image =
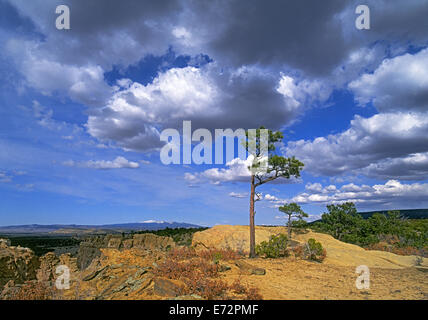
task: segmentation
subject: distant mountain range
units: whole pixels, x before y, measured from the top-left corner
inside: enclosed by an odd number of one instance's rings
[[[186,223],[157,221],[150,220],[150,221],[135,223],[114,224],[102,225],[63,225],[59,224],[51,225],[40,225],[36,224],[28,225],[8,226],[0,227],[0,234],[6,235],[23,234],[51,234],[60,235],[83,234],[121,233],[122,232],[152,230],[154,231],[169,228],[200,228],[201,226]]]

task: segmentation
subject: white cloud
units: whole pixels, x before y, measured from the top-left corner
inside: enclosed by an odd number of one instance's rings
[[[325,175],[332,176],[366,168],[376,163],[381,164],[392,159],[406,157],[412,154],[428,152],[428,113],[396,113],[377,114],[369,118],[356,117],[351,121],[351,128],[341,133],[317,138],[311,141],[303,140],[289,142],[285,151],[288,156],[294,155],[305,164],[305,170],[317,175]],[[409,171],[409,177],[420,180],[421,176],[416,176]],[[390,172],[390,179],[395,177],[394,172]],[[365,170],[360,173],[370,174],[370,171]],[[397,173],[397,176],[405,176]]]
[[[402,158],[388,159],[375,163],[370,164],[368,167],[364,168],[362,172],[367,176],[374,177],[380,179],[388,179],[393,176],[399,179],[406,180],[424,180],[428,175],[428,153],[416,153]]]
[[[390,59],[384,60],[380,66],[371,74],[364,74],[358,79],[350,83],[349,87],[354,93],[357,101],[362,105],[372,102],[377,109],[382,112],[399,111],[428,111],[428,49],[425,49],[415,54],[407,54]]]
[[[112,90],[104,81],[104,70],[99,66],[90,64],[78,66],[61,63],[50,58],[43,52],[39,48],[39,44],[34,42],[17,39],[11,39],[6,45],[6,52],[12,57],[21,73],[24,75],[28,85],[38,90],[45,95],[50,95],[57,92],[70,96],[74,100],[88,106],[101,105],[106,102]]]
[[[363,207],[373,206],[398,208],[403,206],[408,207],[419,207],[428,204],[428,183],[421,183],[405,184],[395,180],[390,180],[383,184],[377,184],[372,186],[366,185],[358,185],[351,183],[338,188],[329,186],[318,188],[315,194],[311,185],[307,185],[305,192],[301,193],[290,199],[265,199],[277,205],[285,203],[296,202],[300,204],[320,204],[324,205],[341,203],[351,201]]]
[[[192,67],[178,68],[173,68],[159,74],[151,83],[144,85],[124,79],[118,82],[119,86],[105,107],[93,109],[88,119],[87,127],[90,134],[101,140],[113,141],[125,149],[142,151],[161,147],[158,129],[171,128],[181,129],[183,120],[191,120],[193,129],[202,128],[212,129],[223,128],[258,128],[261,124],[274,129],[294,120],[300,111],[300,102],[295,100],[305,96],[302,89],[296,89],[296,98],[287,96],[287,92],[283,85],[278,87],[282,90],[275,90],[280,80],[275,76],[256,67],[244,67],[237,70],[220,70],[214,62],[199,68]]]
[[[270,201],[279,201],[280,199],[275,196],[268,194],[267,193],[264,197],[265,200]]]
[[[150,220],[146,220],[139,223],[159,223],[161,224],[166,222],[164,221]]]
[[[248,197],[248,193],[242,193],[230,192],[229,195],[230,197],[239,198],[246,198]]]
[[[0,182],[3,183],[8,183],[12,182],[12,177],[7,174],[4,172],[0,172]]]
[[[185,173],[184,177],[187,182],[192,185],[195,184],[208,182],[217,185],[229,182],[250,182],[251,174],[249,168],[253,163],[254,155],[249,155],[246,161],[239,158],[236,158],[226,163],[226,168],[212,168],[201,172],[193,173]],[[301,182],[300,178],[294,178],[286,179],[281,177],[270,182],[272,184],[287,184]],[[266,173],[264,171],[257,174],[264,179],[276,173],[274,172]]]
[[[75,166],[83,168],[102,169],[111,169],[130,168],[134,169],[140,167],[139,163],[130,161],[123,157],[119,156],[112,161],[100,160],[94,161],[96,160],[91,160],[84,162],[77,162],[70,160],[63,162],[63,165],[68,166],[74,167]]]
[[[252,160],[249,158],[246,160],[236,158],[231,161],[225,164],[227,168],[214,168],[208,169],[202,172],[193,174],[191,173],[185,173],[185,180],[191,183],[198,183],[208,181],[214,184],[219,184],[225,182],[250,182],[251,173],[248,167],[252,164]]]

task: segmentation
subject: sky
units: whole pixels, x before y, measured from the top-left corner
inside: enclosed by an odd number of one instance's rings
[[[301,179],[280,179],[257,188],[263,199],[256,204],[256,224],[283,224],[278,205],[296,201],[315,220],[326,210],[326,206],[352,200],[360,211],[428,208],[428,12],[428,0],[396,0],[364,1],[370,10],[370,29],[356,29],[358,1],[267,1],[103,0],[84,1],[64,0],[0,0],[0,225],[39,224],[99,224],[137,222],[149,220],[187,222],[205,226],[248,223],[250,185],[246,159],[230,159],[223,164],[163,164],[160,157],[162,131],[171,128],[181,132],[184,121],[191,121],[192,129],[253,129],[262,126],[283,132],[284,140],[276,146],[276,154],[287,157],[294,156],[305,164]],[[56,29],[56,10],[60,4],[70,7],[70,30]]]

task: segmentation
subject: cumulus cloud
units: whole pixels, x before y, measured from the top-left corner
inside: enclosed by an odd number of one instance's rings
[[[224,183],[245,182],[250,182],[251,174],[249,168],[253,163],[254,155],[249,155],[247,159],[243,160],[239,158],[236,158],[226,163],[225,168],[212,168],[201,172],[191,173],[187,172],[184,176],[185,180],[191,185],[207,182],[217,185]],[[291,177],[290,179],[280,178],[277,179],[270,182],[272,184],[284,184],[297,183],[301,182],[300,178]],[[256,174],[256,178],[259,176],[264,179],[275,174],[275,172],[268,173],[260,172]]]
[[[21,73],[25,76],[26,83],[30,86],[38,90],[45,95],[51,95],[56,92],[59,92],[70,97],[74,100],[89,106],[99,106],[105,103],[113,90],[104,81],[104,71],[100,66],[90,65],[77,66],[64,64],[52,59],[40,50],[38,42],[18,39],[10,39],[6,45],[6,53],[10,55]]]
[[[428,152],[428,115],[415,113],[389,113],[387,114],[378,114],[369,118],[357,116],[351,121],[351,128],[341,133],[317,138],[311,141],[303,140],[290,142],[286,150],[287,155],[294,155],[306,164],[304,169],[315,174],[331,176],[338,175],[354,170],[366,168],[372,164],[396,158],[406,157],[411,154]]]
[[[371,74],[364,74],[358,79],[353,81],[349,84],[349,88],[353,91],[358,102],[362,105],[372,102],[377,109],[381,112],[402,111],[428,111],[428,48],[413,55],[407,54],[390,59],[384,60],[380,66]]]
[[[349,84],[349,88],[354,91],[356,99],[362,104],[371,102],[381,112],[367,119],[356,115],[351,122],[350,128],[343,132],[313,139],[312,141],[304,140],[290,142],[285,151],[287,155],[294,155],[305,163],[305,170],[317,175],[324,175],[333,176],[352,172],[358,174],[362,173],[370,177],[388,179],[422,180],[427,178],[426,163],[426,153],[428,149],[428,73],[426,72],[428,64],[428,48],[412,55],[407,54],[386,60],[372,73],[366,73]]]
[[[315,192],[311,185],[307,185],[305,192],[301,193],[294,197],[289,199],[265,199],[277,206],[284,203],[295,202],[301,204],[336,204],[346,202],[353,202],[362,207],[376,206],[379,207],[393,207],[402,206],[415,207],[428,204],[428,200],[420,200],[423,199],[428,199],[428,183],[421,183],[405,184],[395,180],[390,180],[383,184],[377,184],[372,186],[366,185],[357,185],[352,183],[344,185],[339,188],[329,186],[318,188]]]
[[[244,6],[238,1],[185,2],[177,0],[149,1],[128,0],[126,5],[113,1],[36,0],[32,1],[14,0],[9,3],[24,17],[31,20],[41,37],[29,41],[24,37],[8,41],[5,49],[29,85],[47,95],[60,93],[89,107],[87,129],[90,134],[108,145],[112,142],[126,150],[146,151],[161,147],[159,132],[164,128],[179,128],[183,120],[191,120],[195,128],[254,128],[264,125],[272,129],[282,129],[314,102],[327,100],[332,90],[350,81],[364,69],[368,72],[349,84],[360,104],[373,103],[383,114],[367,119],[355,117],[349,129],[342,133],[309,141],[302,140],[289,144],[287,151],[302,159],[306,165],[305,169],[316,174],[339,175],[349,170],[364,170],[367,174],[415,179],[424,172],[423,163],[410,160],[427,151],[426,147],[427,51],[399,56],[387,60],[370,74],[389,49],[394,57],[410,44],[419,47],[426,45],[428,1],[367,1],[373,17],[371,31],[362,33],[354,28],[356,2],[347,3],[339,0],[323,1],[271,1],[267,3],[251,0]],[[172,48],[178,54],[197,56],[206,54],[215,61],[199,68],[188,67],[160,72],[151,83],[143,84],[131,79],[121,79],[115,87],[105,83],[104,74],[115,66],[124,69],[149,55],[160,56]],[[60,3],[72,7],[72,28],[66,32],[55,30],[53,10]],[[400,159],[409,159],[401,163],[409,170],[392,175]],[[218,175],[223,181],[221,168],[204,175]],[[405,114],[409,109],[421,114]],[[389,129],[390,123],[399,123]]]
[[[271,201],[279,201],[280,199],[278,197],[268,194],[267,193],[264,197],[264,200]]]
[[[254,0],[247,1],[245,7],[238,1],[228,1],[224,0],[206,3],[192,2],[184,11],[182,24],[192,35],[192,39],[198,48],[202,47],[204,51],[215,59],[236,66],[254,64],[259,64],[280,66],[284,65],[301,70],[308,75],[326,75],[338,66],[357,48],[368,47],[380,39],[386,40],[382,46],[406,47],[409,41],[420,46],[426,45],[427,41],[426,36],[428,4],[425,0],[415,0],[403,2],[398,0],[380,1],[371,0],[364,2],[371,8],[372,26],[370,31],[363,34],[355,28],[355,7],[360,4],[357,0],[348,2],[334,0],[324,1],[271,1],[267,3]],[[205,21],[216,21],[210,24]],[[238,20],[237,17],[246,17]]]
[[[77,162],[70,160],[63,162],[63,165],[73,167],[87,168],[96,169],[113,169],[128,168],[135,169],[140,167],[139,163],[130,161],[123,157],[119,156],[112,161],[106,160],[91,160],[83,162]]]
[[[419,44],[425,22],[424,13],[428,8],[425,3],[410,1],[404,7],[397,1],[398,11],[385,2],[368,2],[379,23],[367,37],[362,37],[354,30],[355,6],[339,0],[306,2],[271,1],[267,4],[252,0],[244,6],[239,2],[219,1],[202,3],[165,0],[159,2],[128,0],[126,6],[111,0],[85,2],[70,0],[30,1],[17,0],[9,2],[22,16],[31,20],[42,37],[38,40],[13,39],[8,42],[6,50],[15,61],[27,84],[46,94],[62,93],[74,100],[90,107],[87,126],[89,133],[100,140],[113,141],[126,150],[144,151],[160,147],[159,130],[166,127],[178,127],[183,119],[193,121],[198,128],[255,128],[261,125],[277,130],[291,123],[307,106],[318,100],[326,101],[335,86],[343,84],[363,68],[371,67],[386,53],[381,44],[371,45],[377,38],[383,36],[389,26],[393,31],[387,33],[395,43],[401,43],[402,34],[408,34],[404,21],[412,20],[414,24],[412,40]],[[109,86],[104,80],[104,74],[115,66],[124,69],[149,55],[160,56],[172,48],[176,53],[195,57],[207,53],[215,62],[198,69],[190,67],[160,72],[151,84],[143,84],[124,79],[118,82],[118,86]],[[72,7],[72,28],[66,32],[57,31],[52,21],[54,9],[59,3]],[[390,23],[390,17],[397,18],[399,27]],[[352,86],[356,91],[359,87],[356,81]]]
[[[29,2],[24,0],[14,0],[9,3],[16,8],[21,16],[29,18],[34,24],[37,31],[44,35],[45,41],[39,42],[39,50],[46,57],[63,65],[73,65],[77,66],[92,65],[98,65],[106,71],[114,65],[121,65],[125,67],[136,62],[147,54],[162,55],[173,43],[175,38],[170,31],[177,23],[178,13],[181,9],[180,0],[161,0],[156,2],[148,0],[127,0],[125,5],[112,0],[98,0],[87,2],[72,0],[37,0]],[[66,32],[59,31],[55,27],[55,8],[59,5],[68,5],[71,10],[71,29]]]
[[[373,27],[369,33],[362,34],[354,27],[356,1],[346,2],[340,0],[318,1],[289,1],[273,0],[268,3],[250,0],[243,6],[241,2],[224,0],[207,2],[171,0],[152,1],[146,0],[127,0],[125,5],[112,0],[96,0],[89,2],[70,0],[34,0],[30,2],[23,0],[14,0],[9,3],[16,8],[21,16],[31,19],[37,29],[49,39],[43,45],[43,51],[57,55],[61,63],[80,65],[91,63],[107,69],[113,64],[130,65],[148,54],[160,55],[171,46],[185,54],[207,54],[215,60],[235,67],[257,64],[277,66],[287,65],[310,74],[328,73],[341,62],[356,48],[370,45],[380,39],[390,40],[384,45],[407,46],[409,41],[419,46],[427,43],[426,37],[428,4],[425,0],[412,0],[404,2],[399,0],[370,0],[365,2],[371,9]],[[53,21],[54,8],[61,3],[72,7],[72,29],[65,33],[56,31]]]
[[[367,176],[386,180],[393,177],[403,180],[424,180],[428,175],[428,153],[416,153],[402,158],[388,159],[371,164],[361,171]]]
[[[205,170],[205,171],[192,174],[193,173],[185,173],[185,180],[191,184],[200,183],[208,181],[214,184],[219,184],[225,182],[250,182],[251,173],[248,167],[252,164],[252,160],[249,157],[247,160],[236,158],[226,164],[226,168],[213,168]]]
[[[190,67],[170,69],[160,74],[150,83],[145,85],[129,80],[122,80],[118,82],[119,88],[104,107],[91,110],[87,125],[88,131],[91,135],[101,140],[111,140],[126,149],[142,151],[161,146],[158,128],[181,128],[183,120],[191,120],[193,129],[202,128],[214,129],[219,128],[257,128],[264,125],[274,129],[292,121],[300,111],[301,104],[299,100],[307,96],[305,89],[293,83],[293,79],[289,77],[280,79],[265,73],[257,68],[242,68],[233,72],[222,72],[214,65],[200,68]]]

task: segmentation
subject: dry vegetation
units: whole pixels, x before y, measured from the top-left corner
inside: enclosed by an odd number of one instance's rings
[[[183,283],[182,290],[182,295],[191,294],[196,294],[206,299],[221,299],[240,298],[250,300],[263,299],[256,288],[248,287],[243,285],[238,278],[230,285],[222,279],[221,271],[224,266],[221,262],[237,260],[242,257],[237,252],[229,249],[223,249],[213,250],[215,249],[197,251],[193,248],[184,247],[173,249],[167,256],[165,260],[156,268],[154,272],[156,276],[174,280],[178,280]]]

